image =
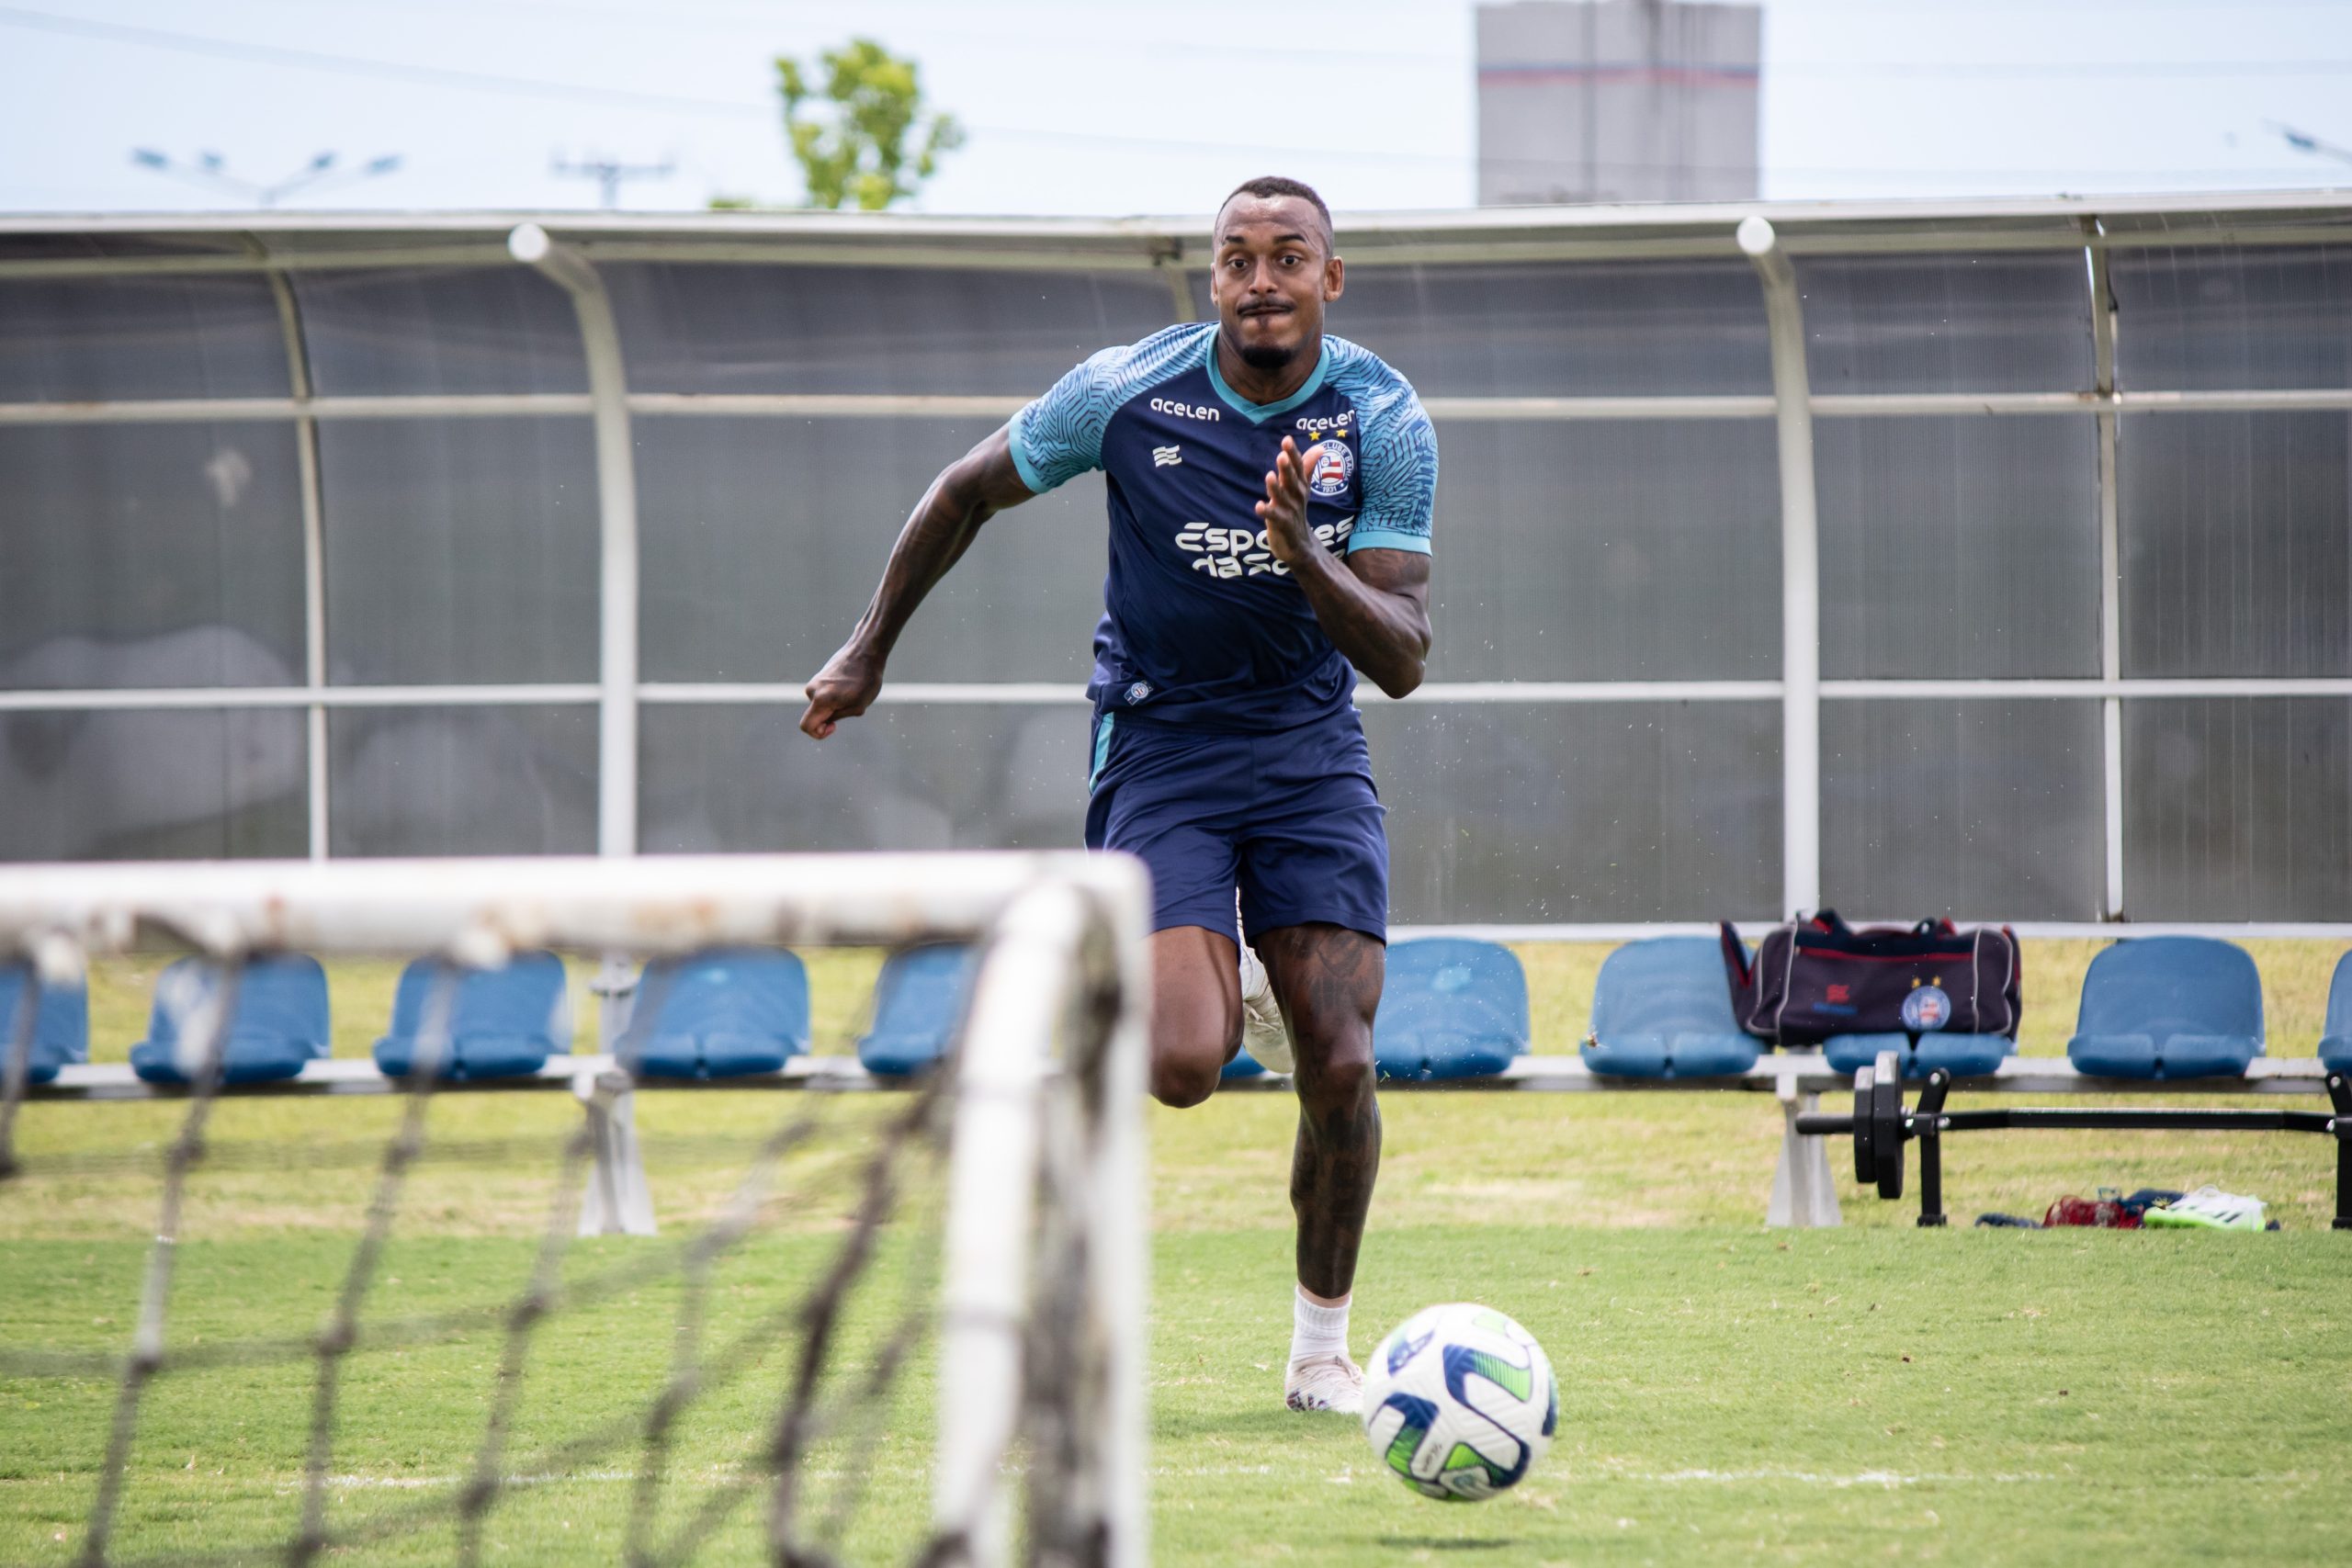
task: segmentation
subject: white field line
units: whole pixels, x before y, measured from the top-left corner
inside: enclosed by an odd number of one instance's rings
[[[1726,1470],[1698,1468],[1659,1472],[1604,1467],[1566,1475],[1567,1483],[1732,1486],[1782,1483],[1832,1489],[1872,1487],[1890,1490],[1922,1485],[2020,1485],[2098,1483],[2098,1478],[2040,1472],[1905,1472],[1885,1469],[1842,1473],[1769,1467]],[[470,1478],[458,1474],[415,1477],[346,1474],[331,1477],[330,1485],[339,1490],[456,1488]],[[1271,1464],[1152,1466],[1151,1475],[1173,1479],[1261,1478],[1284,1474],[1288,1467]],[[633,1471],[603,1470],[564,1474],[516,1474],[504,1477],[503,1485],[521,1486],[568,1483],[605,1484],[633,1483],[638,1478]],[[2193,1485],[2271,1485],[2304,1483],[2318,1479],[2317,1475],[2291,1473],[2271,1475],[2175,1478]],[[929,1474],[929,1466],[876,1464],[864,1468],[865,1478],[920,1479]],[[691,1478],[711,1484],[739,1478],[739,1471],[709,1468]],[[807,1472],[815,1480],[841,1480],[847,1472],[830,1468]],[[289,1481],[281,1490],[294,1491],[300,1483]],[[1368,1465],[1367,1476],[1383,1473]]]
[[[1923,1484],[2026,1484],[2053,1483],[2075,1478],[2032,1472],[1975,1475],[1957,1472],[1928,1472],[1910,1474],[1891,1471],[1867,1471],[1848,1474],[1764,1468],[1726,1471],[1698,1469],[1661,1472],[1604,1471],[1593,1479],[1661,1484],[1697,1483],[1740,1484],[1770,1482],[1790,1482],[1829,1488],[1880,1487],[1889,1489]]]

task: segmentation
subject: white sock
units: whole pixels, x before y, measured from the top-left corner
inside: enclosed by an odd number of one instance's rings
[[[1238,963],[1240,992],[1245,1000],[1262,993],[1268,983],[1268,976],[1262,963],[1250,946],[1243,944],[1238,949]]]
[[[1350,1299],[1342,1299],[1338,1305],[1323,1306],[1309,1301],[1302,1288],[1295,1296],[1294,1335],[1289,1359],[1294,1365],[1307,1358],[1328,1355],[1346,1355]]]

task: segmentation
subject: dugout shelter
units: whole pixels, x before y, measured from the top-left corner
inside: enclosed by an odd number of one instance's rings
[[[1441,431],[1434,652],[1428,684],[1402,705],[1360,695],[1391,818],[1400,923],[1567,936],[1836,904],[1857,914],[2342,931],[2352,888],[2352,195],[1508,209],[1340,219],[1349,284],[1329,321],[1412,378]],[[820,750],[792,732],[802,682],[848,629],[899,522],[933,471],[1094,349],[1208,313],[1204,218],[1114,221],[734,212],[688,218],[604,216],[0,218],[0,859],[21,860],[1063,845],[1074,840],[1085,778],[1082,685],[1103,559],[1100,479],[1091,476],[994,522],[901,645],[882,705]]]

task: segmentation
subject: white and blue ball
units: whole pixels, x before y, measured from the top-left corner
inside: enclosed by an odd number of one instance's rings
[[[1379,1344],[1365,1370],[1363,1413],[1365,1434],[1375,1455],[1409,1487],[1434,1499],[1473,1501],[1493,1497],[1520,1482],[1548,1447],[1557,1423],[1557,1392],[1548,1359],[1535,1339],[1509,1316],[1473,1303],[1430,1306],[1415,1314]]]

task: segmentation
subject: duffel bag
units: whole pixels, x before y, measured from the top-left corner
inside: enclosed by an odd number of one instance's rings
[[[1734,926],[1722,924],[1723,950],[1735,1014],[1747,1032],[1781,1046],[1815,1045],[1834,1035],[1875,1033],[2001,1035],[2015,1041],[2021,1013],[2018,948],[2007,927],[1962,931],[1949,920],[1923,920],[1911,927],[1850,928],[1831,909],[1768,933],[1752,962]]]

